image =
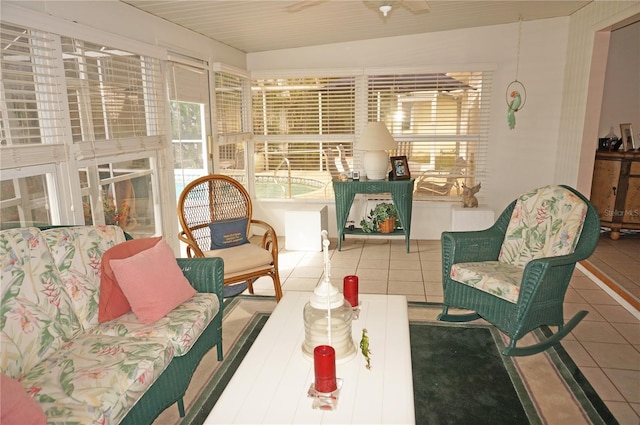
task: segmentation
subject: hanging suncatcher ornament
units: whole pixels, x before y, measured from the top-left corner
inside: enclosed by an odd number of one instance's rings
[[[508,108],[507,117],[507,121],[510,129],[515,129],[516,121],[515,113],[520,110],[523,109],[526,101],[526,90],[523,84],[518,79],[520,53],[522,18],[519,21],[518,34],[516,68],[515,80],[510,83],[507,87],[506,94],[506,101]]]

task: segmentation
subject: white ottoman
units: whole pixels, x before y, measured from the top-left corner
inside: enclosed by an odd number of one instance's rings
[[[322,251],[322,241],[321,230],[328,230],[328,209],[326,205],[321,205],[310,204],[302,206],[297,206],[295,210],[290,210],[285,212],[285,249],[295,251]]]

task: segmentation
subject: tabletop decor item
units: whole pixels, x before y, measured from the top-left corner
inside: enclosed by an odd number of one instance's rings
[[[310,397],[314,398],[312,407],[323,410],[333,410],[337,407],[338,397],[342,382],[336,378],[336,367],[335,350],[330,345],[321,345],[314,348],[314,381],[311,385],[307,394]]]
[[[371,368],[371,363],[370,354],[373,354],[372,353],[369,347],[370,340],[367,334],[367,329],[363,328],[362,332],[362,336],[361,340],[359,344],[361,351],[366,360],[366,366],[365,366],[369,371]]]
[[[394,180],[411,179],[407,156],[402,156],[394,156],[390,157],[391,165],[390,180]]]
[[[349,303],[352,307],[353,311],[353,320],[358,320],[360,308],[359,310],[358,288],[359,280],[357,275],[348,275],[343,278],[343,293],[345,298]]]
[[[463,186],[463,191],[462,195],[463,205],[464,208],[478,208],[478,200],[475,195],[479,191],[481,187],[481,182],[474,186],[467,186],[463,183],[462,188]]]
[[[328,254],[329,239],[327,231],[322,229],[324,264],[324,277],[314,290],[309,301],[304,307],[303,313],[305,333],[305,337],[302,347],[303,354],[309,358],[313,358],[315,347],[322,345],[331,345],[335,351],[335,357],[338,362],[346,361],[356,356],[356,348],[352,336],[352,324],[353,314],[351,305],[330,281],[330,262]]]

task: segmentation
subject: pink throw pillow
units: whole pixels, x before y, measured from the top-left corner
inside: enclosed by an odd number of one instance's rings
[[[17,381],[9,377],[4,374],[0,374],[0,423],[3,425],[35,425],[46,424],[47,420],[45,415],[39,404],[28,394],[23,386]]]
[[[127,299],[119,286],[110,264],[110,260],[127,258],[154,246],[163,238],[159,237],[135,239],[118,244],[104,252],[101,264],[101,275],[98,318],[99,323],[117,318],[131,311],[131,307]]]
[[[130,304],[134,313],[140,322],[147,324],[152,323],[163,317],[176,307],[192,297],[196,292],[184,276],[169,245],[163,239],[153,247],[125,259],[110,259],[111,266],[119,285]]]

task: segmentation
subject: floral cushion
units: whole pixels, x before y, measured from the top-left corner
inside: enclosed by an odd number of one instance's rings
[[[450,276],[454,280],[492,294],[509,302],[516,303],[519,297],[521,280],[523,275],[524,269],[520,267],[495,261],[489,261],[485,262],[478,262],[460,263],[454,264],[451,268]]]
[[[220,310],[220,306],[216,295],[208,293],[197,293],[192,298],[175,308],[164,317],[149,325],[142,324],[136,317],[134,313],[130,312],[116,319],[102,323],[90,332],[101,335],[141,337],[157,337],[169,339],[175,351],[175,355],[180,356],[186,354],[198,337]]]
[[[93,424],[118,424],[121,420],[172,360],[174,348],[165,340],[153,338],[128,338],[99,335],[81,335],[65,345],[54,355],[37,365],[24,376],[21,383],[43,408],[49,423],[67,423],[71,417],[74,423]]]
[[[124,233],[119,226],[80,226],[75,227],[52,228],[42,232],[47,242],[66,289],[72,300],[74,309],[84,329],[92,328],[98,324],[98,308],[102,254],[106,251],[117,244],[125,241]]]
[[[498,260],[503,263],[524,267],[529,261],[539,258],[565,255],[572,253],[579,238],[587,211],[587,205],[576,195],[562,186],[546,186],[522,195],[517,201],[503,242]]]
[[[63,341],[67,341],[79,333],[81,328],[78,320],[44,239],[37,228],[8,229],[0,233],[0,280],[2,284],[2,314],[0,318],[0,343],[1,349],[0,367],[2,372],[13,378],[17,377],[57,351]]]

